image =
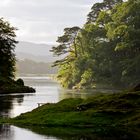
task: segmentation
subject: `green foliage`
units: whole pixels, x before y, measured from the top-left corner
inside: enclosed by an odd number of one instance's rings
[[[16,28],[12,27],[9,23],[9,22],[3,20],[5,19],[1,18],[0,19],[0,78],[6,78],[4,79],[14,78],[15,66],[15,56],[14,52],[15,44],[18,42],[15,39],[16,36],[15,33]]]
[[[15,47],[15,46],[17,42],[15,39],[16,36],[15,33],[16,28],[12,27],[9,22],[6,21],[2,18],[0,18],[0,94],[15,93],[24,93],[35,92],[35,89],[34,89],[30,87],[24,86],[24,83],[22,79],[18,79],[17,81],[14,80],[15,76],[15,62],[16,60],[14,51]]]
[[[97,3],[92,6],[91,11],[88,15],[87,23],[83,27],[82,29],[78,30],[73,39],[74,41],[69,46],[71,49],[65,58],[57,63],[60,67],[60,71],[59,75],[61,80],[62,85],[65,87],[71,88],[76,86],[78,88],[92,88],[96,84],[107,84],[105,85],[124,87],[135,85],[140,82],[140,37],[140,2],[135,0],[134,1],[130,0],[124,2],[121,0],[105,0],[101,3]],[[66,28],[63,38],[66,35],[66,30],[68,36],[71,36],[70,28]],[[59,38],[59,42],[61,42],[62,38]],[[68,41],[63,40],[63,43]]]
[[[51,51],[55,54],[53,55],[60,55],[70,52],[75,54],[75,57],[77,57],[77,49],[75,43],[75,39],[80,29],[79,27],[73,27],[71,28],[65,28],[64,31],[64,35],[59,37],[58,38],[57,42],[60,43],[58,46],[53,47]]]
[[[93,71],[90,69],[89,69],[85,71],[84,72],[81,77],[80,85],[82,86],[87,85],[85,86],[90,86],[92,84],[93,80],[92,77],[93,79]]]

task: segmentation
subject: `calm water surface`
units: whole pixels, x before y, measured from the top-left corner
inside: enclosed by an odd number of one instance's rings
[[[34,108],[38,107],[38,103],[54,103],[59,101],[65,98],[69,98],[71,97],[75,98],[79,97],[82,98],[86,98],[93,95],[96,91],[85,91],[85,92],[66,90],[62,89],[58,83],[48,77],[22,77],[24,80],[26,85],[28,85],[33,87],[36,89],[36,93],[30,94],[32,93],[28,93],[18,94],[18,93],[6,95],[0,95],[0,116],[5,117],[13,117],[17,116],[22,113],[33,110]],[[52,136],[53,135],[50,136],[39,134],[39,128],[36,134],[34,130],[34,132],[28,129],[24,129],[13,126],[5,125],[0,125],[0,140],[23,140],[21,139],[28,140],[41,140],[45,139],[52,140],[56,140],[60,139]],[[111,91],[107,91],[105,92],[109,92]]]

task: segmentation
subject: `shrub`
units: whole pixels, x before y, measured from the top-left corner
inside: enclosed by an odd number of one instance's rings
[[[16,84],[21,85],[19,86],[24,86],[24,82],[23,79],[19,78],[16,82]]]

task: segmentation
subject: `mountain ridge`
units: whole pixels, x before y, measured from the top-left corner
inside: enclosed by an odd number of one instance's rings
[[[21,60],[28,59],[38,62],[53,62],[59,58],[53,56],[52,52],[50,52],[50,51],[52,47],[52,45],[44,44],[39,44],[31,42],[21,41],[16,45],[15,52],[17,60]]]

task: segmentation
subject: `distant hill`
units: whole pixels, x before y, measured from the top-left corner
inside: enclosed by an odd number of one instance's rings
[[[57,59],[59,58],[53,57],[53,55],[50,51],[52,47],[52,45],[44,44],[38,44],[29,42],[25,42],[21,41],[17,44],[15,51],[17,59],[20,60],[28,59],[38,62],[53,62]]]
[[[17,74],[20,75],[38,75],[43,74],[41,75],[50,74],[56,74],[57,72],[57,67],[52,67],[52,63],[37,62],[30,60],[27,59],[23,60],[17,61]]]
[[[18,75],[38,74],[53,74],[57,73],[57,69],[56,67],[54,68],[51,67],[53,62],[58,59],[61,59],[57,57],[53,57],[53,55],[50,51],[52,47],[52,45],[43,44],[39,44],[28,42],[24,42],[22,41],[18,43],[15,50],[17,61],[17,71]]]
[[[49,50],[51,49],[52,45],[44,44],[40,44],[29,42],[20,41],[17,45],[16,48],[15,52],[16,51],[18,54],[20,52],[25,53],[29,53],[33,55],[43,55],[44,56],[50,54]]]
[[[57,58],[52,56],[53,55],[47,55],[46,53],[46,56],[40,55],[36,55],[30,54],[30,51],[29,53],[17,52],[16,54],[17,60],[23,60],[28,59],[32,60],[36,62],[41,62],[50,63],[51,61],[51,63],[55,61],[56,59],[57,61]]]

